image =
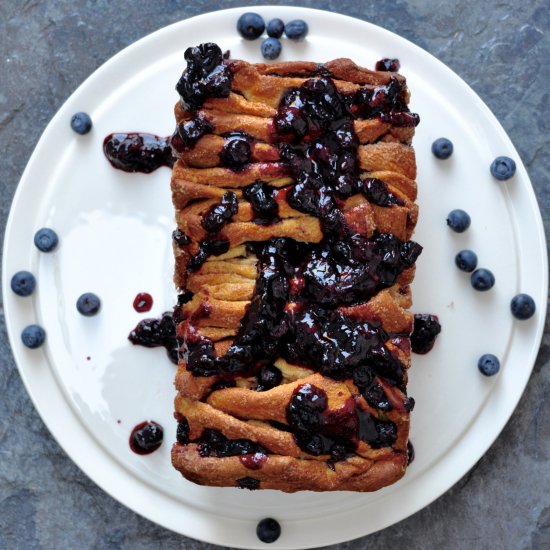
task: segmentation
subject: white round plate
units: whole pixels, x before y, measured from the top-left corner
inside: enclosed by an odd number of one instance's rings
[[[384,528],[421,509],[451,487],[486,451],[512,414],[529,377],[542,336],[547,290],[547,258],[542,222],[528,176],[510,140],[488,108],[460,78],[432,56],[399,36],[363,21],[323,11],[285,7],[257,7],[263,17],[304,18],[311,32],[303,43],[284,42],[282,60],[300,59],[322,61],[346,56],[369,68],[381,57],[398,57],[412,93],[411,109],[422,116],[414,142],[417,151],[420,219],[415,237],[423,246],[414,286],[414,312],[437,313],[444,328],[431,354],[415,357],[410,374],[410,392],[416,399],[411,436],[417,455],[403,480],[377,493],[285,494],[274,491],[250,491],[201,487],[186,481],[170,465],[169,451],[177,428],[172,416],[174,368],[162,350],[131,346],[126,336],[141,318],[159,315],[173,305],[171,233],[174,226],[168,169],[162,168],[150,175],[133,175],[114,170],[102,155],[102,139],[112,131],[146,131],[169,136],[173,128],[174,87],[184,67],[183,52],[188,46],[213,40],[235,57],[260,62],[260,41],[244,42],[235,31],[235,22],[244,9],[225,10],[196,17],[164,28],[130,46],[99,68],[66,102],[47,127],[30,160],[16,192],[6,230],[3,271],[4,305],[12,347],[22,378],[35,405],[53,435],[76,464],[101,487],[131,509],[172,530],[205,541],[241,548],[263,548],[255,533],[257,521],[270,516],[281,521],[282,535],[273,548],[307,548],[345,541]],[[127,442],[132,426],[145,419],[155,419],[165,427],[165,441],[158,451],[148,456],[133,455]],[[454,267],[454,254],[465,247],[476,251],[481,265],[495,272],[496,286],[484,294],[471,289],[468,275]],[[533,295],[538,309],[532,320],[515,322],[510,313],[509,300],[520,291]],[[18,298],[8,287],[12,274],[26,268],[37,275],[37,292],[30,298]],[[39,350],[24,349],[19,338],[22,327],[36,321],[47,329],[47,343]],[[508,155],[517,161],[517,174],[507,182],[498,182],[489,174],[489,165],[497,155]],[[53,254],[39,253],[32,243],[34,232],[43,225],[56,229],[61,244]],[[80,316],[74,307],[77,297],[88,290],[102,297],[101,313],[92,319]],[[473,226],[461,235],[447,229],[445,218],[454,207],[470,212]],[[501,358],[501,373],[486,379],[476,370],[479,355],[492,352]],[[69,129],[70,115],[81,110],[91,114],[94,126],[90,134],[81,137]],[[439,161],[430,153],[431,142],[442,135],[453,140],[455,152],[448,161]],[[154,295],[154,308],[149,314],[137,314],[131,306],[135,295],[142,290]]]

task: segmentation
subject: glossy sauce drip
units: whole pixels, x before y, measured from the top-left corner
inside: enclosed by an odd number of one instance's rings
[[[153,300],[152,296],[148,293],[138,293],[135,298],[133,302],[133,307],[135,311],[140,313],[142,312],[146,312],[151,310],[153,304]]]
[[[135,345],[140,345],[146,347],[164,347],[170,359],[174,364],[178,364],[178,355],[179,345],[176,336],[175,326],[172,313],[166,312],[159,318],[152,318],[141,320],[127,338]]]
[[[437,315],[425,314],[416,314],[414,317],[414,328],[411,337],[412,352],[419,354],[426,354],[433,348],[436,338],[441,331],[441,327]]]
[[[256,182],[243,188],[242,192],[244,199],[251,203],[253,214],[253,222],[260,225],[269,225],[280,221],[278,214],[279,209],[275,197],[277,190],[265,182],[261,181]]]
[[[214,456],[220,458],[225,457],[247,455],[255,456],[256,455],[261,455],[265,457],[268,453],[262,446],[252,441],[245,439],[229,439],[215,429],[205,429],[202,434],[199,440],[193,441],[199,445],[199,454],[204,457]],[[256,462],[261,466],[266,460],[259,457]]]
[[[213,131],[213,127],[202,113],[199,113],[189,120],[182,121],[178,124],[174,133],[171,138],[171,144],[173,151],[177,154],[192,149],[198,140],[205,135],[210,133]]]
[[[162,166],[172,167],[175,161],[170,144],[170,138],[160,137],[156,135],[148,133],[113,133],[106,137],[103,144],[103,150],[106,157],[114,168],[129,172],[134,172],[149,173],[157,169]]]

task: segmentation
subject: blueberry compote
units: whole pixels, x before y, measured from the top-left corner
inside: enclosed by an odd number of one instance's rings
[[[238,132],[232,132],[225,135],[225,141],[220,156],[220,160],[223,165],[236,171],[240,170],[250,162],[252,153],[251,147],[249,142],[250,138],[246,134]]]
[[[304,384],[296,389],[287,409],[287,421],[293,429],[298,445],[305,451],[316,456],[323,454],[331,454],[333,459],[340,460],[354,453],[358,442],[363,441],[375,448],[392,445],[395,441],[397,436],[395,423],[376,420],[368,412],[360,410],[350,396],[343,406],[335,411],[327,411],[328,400],[325,392],[311,384]]]
[[[203,113],[198,113],[192,119],[182,121],[178,124],[174,133],[171,138],[171,144],[172,148],[176,153],[180,153],[192,149],[198,140],[205,135],[210,133],[213,131],[213,127],[208,121]]]
[[[248,455],[261,455],[266,456],[268,452],[260,445],[252,441],[245,439],[229,439],[215,429],[205,429],[202,434],[199,440],[193,441],[198,444],[199,454],[203,457],[226,457]],[[265,460],[259,457],[255,459],[259,465],[258,469]]]
[[[229,65],[225,62],[221,49],[215,43],[203,43],[198,46],[188,48],[185,52],[184,57],[187,62],[187,66],[176,86],[176,89],[180,96],[182,105],[186,110],[195,111],[199,109],[207,98],[228,97],[230,93],[232,77]]]
[[[278,205],[275,199],[276,189],[265,182],[261,181],[257,181],[245,187],[242,191],[244,199],[248,201],[252,207],[253,218],[252,221],[260,225],[268,225],[280,221],[278,214]]]
[[[178,352],[179,346],[176,337],[175,326],[172,313],[166,311],[160,319],[156,318],[152,318],[141,320],[127,338],[134,344],[149,347],[163,347],[167,350],[167,355],[174,364],[178,364]]]
[[[145,421],[135,426],[131,433],[129,440],[130,448],[137,454],[144,455],[152,453],[159,448],[163,440],[163,428],[157,423],[153,421]]]
[[[172,167],[175,161],[170,144],[170,138],[160,137],[156,135],[148,133],[113,133],[106,137],[103,144],[103,150],[106,157],[113,167],[128,172],[134,172],[149,173],[157,169],[162,166]]]
[[[426,354],[433,348],[436,338],[441,331],[441,327],[437,315],[425,314],[416,314],[414,317],[414,328],[411,337],[412,352],[419,354]]]
[[[201,224],[204,229],[209,233],[216,233],[220,231],[226,223],[228,223],[231,219],[238,211],[238,202],[236,194],[232,192],[226,192],[222,197],[219,203],[211,206],[206,214],[202,217]]]

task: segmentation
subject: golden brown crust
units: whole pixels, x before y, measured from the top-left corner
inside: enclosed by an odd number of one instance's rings
[[[307,79],[329,74],[340,94],[387,85],[394,79],[401,85],[404,103],[410,98],[404,77],[396,73],[369,71],[348,59],[337,59],[321,65],[309,62],[290,62],[254,65],[231,59],[232,87],[228,98],[208,98],[197,112],[186,111],[178,101],[174,110],[177,124],[200,115],[212,128],[192,146],[180,152],[172,174],[171,188],[178,229],[190,237],[189,245],[174,245],[176,286],[194,295],[179,311],[178,337],[184,341],[201,336],[212,340],[216,355],[222,356],[233,342],[252,301],[257,277],[257,259],[245,244],[283,236],[303,243],[319,243],[324,235],[319,218],[295,209],[289,203],[289,192],[296,184],[282,156],[274,121],[281,98],[289,89],[301,86]],[[172,463],[186,478],[200,484],[216,486],[238,486],[241,478],[254,478],[260,487],[291,492],[302,490],[324,491],[335,490],[373,491],[397,481],[406,470],[409,417],[406,394],[400,388],[377,376],[376,380],[390,405],[384,412],[368,403],[352,379],[338,381],[280,358],[274,361],[282,376],[281,384],[267,391],[256,391],[256,377],[232,376],[233,387],[222,387],[227,378],[221,375],[197,376],[188,371],[185,359],[180,360],[176,377],[175,417],[188,421],[190,443],[176,443],[172,450]],[[360,193],[339,202],[348,229],[366,238],[389,232],[402,241],[410,239],[418,218],[415,154],[411,144],[415,128],[395,125],[380,118],[356,119],[352,125],[359,144],[357,152],[360,179],[380,179],[397,201],[389,205],[376,204]],[[327,393],[328,405],[327,414],[338,415],[350,405],[382,422],[393,422],[398,433],[392,445],[379,447],[359,440],[354,455],[335,462],[328,454],[313,455],[302,450],[288,425],[287,412],[293,394],[307,383]],[[379,326],[389,335],[385,347],[403,366],[406,385],[413,317],[409,310],[412,302],[410,287],[414,274],[414,266],[404,270],[391,287],[379,291],[371,299],[338,309],[346,318]],[[198,269],[189,271],[187,266],[209,234],[202,223],[207,213],[216,206],[227,192],[234,193],[239,207],[215,237],[228,243],[230,250],[218,256],[210,255]],[[202,456],[200,439],[205,430],[214,430],[229,440],[242,439],[258,444],[269,452],[256,470],[240,456]],[[273,198],[278,208],[278,222],[264,225],[255,223],[255,211],[243,195],[243,188],[258,181],[267,182],[274,189]],[[250,146],[250,163],[240,171],[223,166],[222,155],[230,132],[245,132]]]

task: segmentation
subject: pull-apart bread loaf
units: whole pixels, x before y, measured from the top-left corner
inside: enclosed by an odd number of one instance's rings
[[[177,224],[173,239],[176,262],[175,282],[181,293],[174,315],[180,349],[176,386],[177,441],[172,450],[173,465],[189,480],[204,485],[292,491],[374,491],[401,478],[406,470],[410,410],[415,402],[406,393],[412,325],[410,286],[421,247],[410,239],[417,220],[415,154],[410,144],[419,118],[408,110],[409,93],[404,77],[396,73],[367,70],[344,58],[325,63],[289,62],[267,65],[230,59],[213,43],[186,50],[187,67],[176,87],[181,97],[175,108],[177,127],[171,141],[176,161],[171,181]]]

